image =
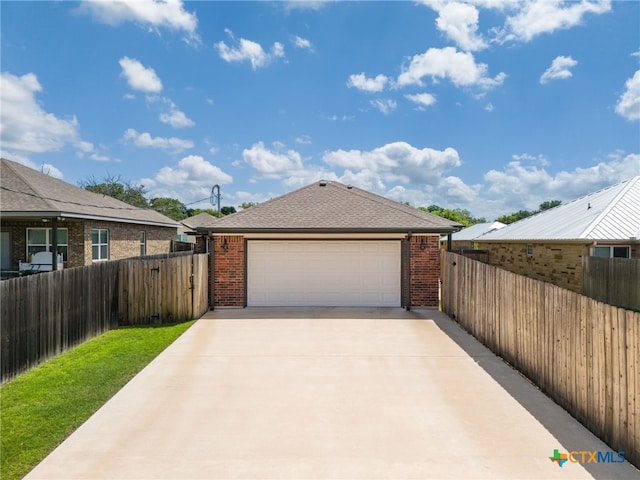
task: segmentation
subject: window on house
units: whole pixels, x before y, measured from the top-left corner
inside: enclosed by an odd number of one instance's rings
[[[140,255],[145,257],[146,253],[146,232],[141,230],[140,235]]]
[[[531,244],[527,244],[526,247],[526,253],[528,257],[532,257],[533,255],[533,245]]]
[[[92,259],[95,261],[99,261],[108,260],[109,256],[109,233],[107,229],[92,229],[91,233],[92,241]]]
[[[593,250],[593,256],[599,257],[612,258],[630,258],[630,246],[596,246]]]
[[[27,244],[26,259],[28,260],[36,253],[43,251],[52,251],[52,228],[27,228],[26,236],[27,238]],[[57,247],[58,253],[63,255],[63,261],[68,261],[68,229],[64,228],[57,229],[58,236],[57,241]]]

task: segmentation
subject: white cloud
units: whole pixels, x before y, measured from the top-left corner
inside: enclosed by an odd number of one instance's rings
[[[168,138],[158,137],[152,137],[148,132],[139,133],[134,129],[129,129],[124,132],[123,139],[124,143],[132,142],[135,146],[143,148],[156,148],[170,150],[176,153],[192,148],[194,145],[192,141],[173,137]]]
[[[326,5],[337,0],[292,0],[283,2],[286,11],[289,12],[293,10],[318,10],[322,8]]]
[[[430,106],[436,103],[436,97],[428,93],[421,93],[417,94],[409,94],[405,95],[405,98],[419,105],[419,109],[424,109],[424,107]]]
[[[626,81],[625,86],[625,91],[621,96],[615,108],[616,113],[631,121],[640,119],[640,70],[635,72],[633,77]]]
[[[256,170],[259,178],[266,178],[275,179],[282,178],[293,171],[302,170],[303,165],[301,157],[299,153],[293,150],[289,150],[282,152],[269,150],[265,146],[263,142],[257,142],[249,149],[244,149],[242,154],[244,161]],[[274,146],[279,150],[283,150],[283,144]]]
[[[382,91],[389,80],[385,75],[380,74],[373,78],[367,78],[363,72],[359,74],[354,74],[350,75],[346,85],[349,87],[353,87],[363,91],[373,93]]]
[[[292,44],[297,48],[306,49],[311,51],[313,50],[313,46],[311,42],[309,40],[296,35],[294,35],[291,39]]]
[[[424,77],[429,76],[434,79],[447,78],[455,85],[459,87],[478,87],[486,90],[502,84],[507,75],[502,72],[493,79],[487,76],[487,64],[476,64],[473,54],[466,52],[459,52],[453,46],[444,48],[429,48],[425,53],[414,56],[408,66],[404,68],[397,81],[398,86],[417,85],[422,86]]]
[[[454,148],[448,148],[443,151],[428,148],[418,149],[405,142],[393,142],[370,151],[352,150],[348,151],[340,150],[324,153],[323,159],[327,165],[341,167],[353,171],[369,171],[379,175],[384,182],[398,182],[410,184],[428,183],[433,184],[439,180],[444,172],[461,165],[458,153]]]
[[[122,69],[121,76],[125,78],[132,89],[143,91],[149,93],[157,93],[163,90],[162,83],[153,68],[145,67],[142,63],[135,59],[131,59],[126,56],[120,59],[119,63]]]
[[[489,112],[492,112],[494,109],[494,107],[492,103],[490,102],[485,106],[485,110]]]
[[[500,200],[502,207],[496,216],[522,209],[535,209],[544,201],[553,199],[570,200],[632,177],[640,171],[640,154],[629,154],[624,156],[618,152],[609,157],[608,161],[602,161],[590,167],[585,168],[579,167],[571,171],[561,171],[552,176],[544,167],[528,166],[524,165],[519,161],[510,162],[502,171],[491,170],[485,174],[484,178],[488,185],[487,193]]]
[[[570,69],[579,63],[571,57],[559,56],[552,61],[551,66],[544,72],[539,80],[541,84],[545,84],[552,80],[572,78],[572,73]]]
[[[515,15],[508,17],[503,28],[497,31],[497,40],[501,42],[517,40],[527,42],[539,35],[546,33],[551,33],[557,30],[570,28],[580,24],[584,16],[589,13],[596,14],[608,13],[611,9],[611,0],[586,0],[570,2],[564,2],[560,0],[530,0],[521,4],[521,8]]]
[[[104,0],[98,1],[92,0],[90,1],[83,1],[76,11],[80,13],[88,14],[97,21],[112,26],[117,26],[126,22],[132,22],[156,31],[160,28],[167,28],[171,30],[184,31],[187,35],[187,41],[198,41],[196,32],[198,20],[195,14],[185,11],[181,0],[146,0],[124,1],[120,0],[112,1]]]
[[[436,21],[437,28],[442,31],[464,51],[476,51],[481,50],[487,47],[486,43],[478,33],[478,27],[479,13],[476,7],[467,3],[455,2],[431,2],[427,4],[439,12],[439,16]]]
[[[284,47],[281,43],[277,42],[273,44],[268,54],[259,43],[242,38],[240,38],[237,47],[230,47],[223,41],[218,42],[214,46],[221,58],[227,62],[242,62],[247,61],[251,63],[253,70],[266,66],[275,59],[284,57]],[[230,30],[226,29],[227,34],[234,40],[233,34]]]
[[[397,104],[394,100],[390,99],[376,99],[369,102],[373,107],[377,109],[381,112],[386,115],[391,113],[397,108]]]
[[[295,142],[302,145],[307,145],[312,143],[312,140],[310,136],[305,134],[304,134],[295,138]]]
[[[233,178],[218,167],[205,160],[202,156],[191,155],[181,159],[176,168],[167,166],[160,169],[153,178],[145,178],[140,181],[149,191],[150,195],[156,197],[167,197],[178,198],[187,203],[210,196],[213,185],[225,185],[233,182]]]
[[[89,156],[90,159],[96,161],[105,162],[110,161],[110,158],[107,156],[102,154],[96,153],[93,154]]]
[[[163,98],[163,102],[168,106],[169,110],[168,112],[164,112],[160,114],[159,118],[163,123],[171,125],[174,128],[182,128],[189,127],[195,125],[194,121],[187,117],[185,113],[179,110],[177,106],[171,100],[167,98]]]
[[[64,146],[71,144],[86,152],[90,143],[81,141],[78,131],[79,125],[75,115],[69,119],[60,119],[53,114],[44,110],[36,98],[36,94],[44,90],[33,72],[19,77],[4,71],[0,77],[0,138],[3,149],[7,149],[33,153],[40,153],[61,150]]]

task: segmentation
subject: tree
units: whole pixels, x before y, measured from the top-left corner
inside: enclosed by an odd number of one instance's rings
[[[186,207],[183,203],[176,199],[165,197],[159,197],[157,198],[153,198],[150,203],[150,207],[154,210],[174,220],[179,221],[184,219],[188,216]]]
[[[123,181],[120,176],[116,177],[108,175],[101,181],[96,180],[94,176],[89,177],[85,180],[79,183],[82,188],[91,192],[112,197],[124,202],[130,205],[141,208],[149,208],[149,203],[145,195],[145,191],[144,186]]]
[[[207,213],[215,217],[217,216],[217,210],[211,209],[201,209],[197,208],[195,209],[187,209],[186,213],[187,213],[188,218],[189,217],[195,216],[201,213]]]
[[[501,216],[496,219],[496,221],[504,223],[509,224],[514,222],[528,217],[537,214],[541,212],[560,205],[562,201],[556,200],[552,200],[550,201],[546,201],[541,203],[538,210],[531,211],[525,210],[520,210],[511,214]]]
[[[546,201],[540,204],[539,209],[540,211],[544,211],[555,207],[560,205],[562,201],[558,200],[554,200],[550,201]]]
[[[253,206],[257,205],[257,203],[255,202],[243,202],[240,206],[240,208],[244,210],[252,207]]]
[[[469,211],[465,209],[446,209],[436,205],[431,205],[428,207],[418,207],[419,210],[425,211],[441,217],[446,218],[460,224],[466,227],[479,223],[487,222],[485,218],[474,218]]]
[[[222,216],[223,214],[224,216],[229,215],[233,213],[236,213],[236,209],[232,206],[223,206],[220,211]]]

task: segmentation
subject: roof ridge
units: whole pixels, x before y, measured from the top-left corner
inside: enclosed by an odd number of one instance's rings
[[[593,194],[620,186],[628,181],[628,184],[623,186],[615,197],[606,207],[601,214],[588,225],[580,235],[580,238],[587,238],[588,236],[596,227],[611,211],[630,189],[635,185],[636,181],[640,180],[640,177],[633,177],[593,193]]]
[[[28,189],[32,192],[31,194],[24,192],[16,192],[27,195],[31,195],[43,201],[47,205],[51,208],[55,209],[58,206],[49,201],[51,200],[55,201],[55,199],[51,199],[43,196],[41,192],[35,188],[28,179],[24,176],[20,170],[15,168],[13,164],[22,166],[20,167],[28,168],[44,175],[44,173],[40,172],[25,165],[3,158],[2,159],[4,168],[9,168],[13,174],[19,177]],[[13,190],[3,186],[1,187],[5,190],[11,191]]]
[[[449,226],[460,225],[458,223],[430,213],[431,212],[424,212],[413,207],[402,204],[404,203],[389,199],[380,195],[377,195],[357,187],[350,186],[352,191],[354,188],[360,196],[368,199],[382,205],[387,205],[392,208],[406,214],[411,215],[419,219],[423,219],[420,212],[425,213],[440,220],[444,223],[449,222]],[[338,185],[349,189],[349,186],[337,181],[331,181],[328,183]]]

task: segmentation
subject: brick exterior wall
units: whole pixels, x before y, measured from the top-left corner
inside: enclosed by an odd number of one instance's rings
[[[98,221],[84,223],[84,265],[89,265],[93,263],[92,256],[92,246],[91,229],[107,229],[109,233],[109,260],[114,260],[131,257],[140,256],[140,232],[144,231],[146,235],[146,255],[152,255],[171,252],[171,241],[176,239],[178,229],[165,227]]]
[[[139,239],[141,230],[146,232],[146,255],[171,252],[171,241],[176,239],[176,228],[161,227],[100,221],[89,221],[65,220],[58,222],[58,229],[68,229],[68,243],[67,258],[63,267],[70,268],[93,264],[91,249],[91,229],[96,228],[104,228],[109,230],[109,260],[121,259],[140,255],[140,244]],[[11,258],[13,270],[18,270],[19,261],[26,261],[26,234],[27,228],[50,228],[51,224],[35,221],[8,220],[1,223],[1,231],[10,233],[11,243]]]
[[[245,307],[245,274],[246,270],[245,261],[245,241],[243,236],[233,235],[220,236],[213,237],[214,271],[213,299],[215,307]],[[226,242],[226,250],[224,247]]]
[[[246,266],[245,241],[243,236],[231,235],[213,237],[211,243],[214,256],[213,279],[213,307],[244,307],[246,303]],[[412,307],[437,307],[439,299],[439,280],[440,270],[439,235],[425,235],[423,236],[413,236],[410,241],[410,295]],[[226,243],[226,250],[222,247]],[[424,244],[425,248],[420,248]]]
[[[498,243],[480,242],[480,248],[489,251],[489,264],[502,268],[509,271],[535,279],[551,283],[578,293],[582,291],[582,281],[583,257],[590,254],[590,245],[573,243],[529,243],[533,248],[533,256],[527,256],[527,243]]]
[[[440,256],[438,235],[413,235],[410,240],[410,297],[411,307],[438,307],[439,297]]]

